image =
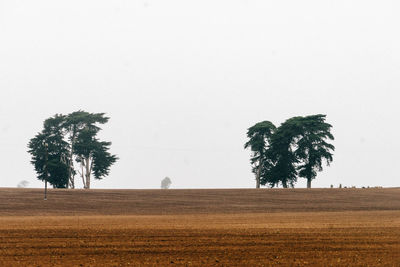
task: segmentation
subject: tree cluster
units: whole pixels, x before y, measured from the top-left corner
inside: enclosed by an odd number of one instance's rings
[[[279,186],[281,183],[284,188],[293,187],[297,181],[298,177],[307,179],[307,187],[311,189],[311,181],[317,176],[317,172],[322,170],[323,160],[329,165],[333,158],[333,152],[335,148],[332,144],[328,143],[329,140],[335,140],[331,132],[332,125],[325,122],[326,115],[318,114],[304,117],[300,116],[291,118],[287,120],[278,127],[269,121],[260,122],[249,128],[247,134],[248,140],[243,147],[251,149],[252,153],[250,161],[252,165],[252,170],[256,177],[256,189],[263,185],[267,185],[271,187]]]
[[[107,123],[109,119],[104,113],[90,113],[83,111],[78,111],[66,115],[58,114],[44,121],[43,130],[30,140],[28,145],[29,151],[32,157],[31,162],[34,166],[40,180],[46,180],[56,188],[75,188],[75,177],[78,173],[81,178],[84,188],[89,189],[92,175],[97,179],[101,179],[108,175],[110,170],[111,165],[117,161],[117,157],[109,153],[111,142],[100,141],[97,137],[97,135],[101,129],[99,125]]]

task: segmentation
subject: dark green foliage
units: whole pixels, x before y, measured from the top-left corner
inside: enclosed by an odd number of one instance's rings
[[[98,141],[96,139],[97,131],[93,129],[87,128],[83,128],[78,134],[76,140],[76,141],[73,152],[76,156],[77,155],[78,159],[82,159],[91,157],[94,150],[96,150],[97,144]]]
[[[64,123],[64,127],[68,129],[68,131],[73,132],[71,133],[76,133],[84,128],[89,128],[94,130],[98,132],[98,131],[102,129],[95,124],[104,124],[108,122],[109,118],[110,117],[104,117],[105,113],[90,113],[83,111],[77,111],[66,115]]]
[[[111,145],[111,142],[100,142],[96,137],[98,129],[88,127],[81,130],[78,134],[74,149],[74,154],[77,158],[76,157],[77,162],[81,163],[86,167],[86,159],[91,159],[89,168],[89,172],[93,172],[95,179],[101,179],[109,174],[109,170],[112,164],[116,162],[117,158],[115,155],[111,155],[108,151]]]
[[[271,181],[275,185],[282,183],[284,188],[290,187],[294,187],[294,185],[297,181],[297,170],[295,166],[299,161],[294,152],[298,136],[300,133],[301,126],[299,125],[299,121],[300,117],[294,117],[289,119],[283,123],[277,129],[271,140],[271,155],[274,165],[271,169],[270,174],[266,176],[270,179],[262,182],[268,182],[271,186]]]
[[[45,169],[47,164],[47,168],[48,174],[47,181],[56,188],[66,188],[68,184],[68,155],[69,147],[68,143],[63,140],[63,129],[62,124],[65,117],[61,115],[55,115],[54,117],[47,119],[44,123],[44,128],[42,132],[37,134],[34,138],[31,139],[28,145],[32,158],[31,162],[34,166],[35,170],[38,175],[38,179],[42,180],[46,180],[46,173]],[[47,162],[46,161],[47,156]]]
[[[294,117],[287,120],[274,130],[269,137],[268,144],[257,141],[258,139],[252,140],[248,133],[250,140],[246,143],[245,148],[249,147],[253,143],[258,150],[263,152],[257,154],[253,153],[251,163],[257,162],[261,163],[260,183],[272,187],[282,184],[283,188],[294,187],[298,177],[306,178],[308,187],[311,187],[311,180],[315,178],[318,171],[322,171],[322,163],[324,159],[329,164],[333,159],[332,151],[334,150],[334,146],[326,142],[326,139],[333,140],[333,136],[330,132],[332,126],[325,122],[326,115],[321,114],[303,117]]]
[[[115,163],[118,159],[115,155],[111,155],[108,151],[111,144],[111,142],[99,142],[97,141],[95,150],[93,152],[93,162],[94,160],[93,171],[94,177],[97,179],[101,179],[109,174],[109,172],[111,165]]]
[[[324,159],[328,166],[333,159],[333,154],[331,153],[335,148],[333,145],[326,142],[327,139],[334,140],[334,138],[330,131],[332,127],[331,125],[325,122],[326,115],[318,115],[308,116],[301,119],[302,131],[300,138],[297,143],[298,147],[296,151],[296,155],[301,160],[301,164],[297,167],[299,171],[299,176],[307,179],[307,187],[311,189],[311,181],[317,176],[317,171],[323,171],[322,164]]]
[[[28,147],[32,157],[32,162],[38,175],[38,179],[45,180],[46,155],[47,159],[48,181],[55,187],[65,188],[66,187],[75,188],[74,177],[76,173],[80,173],[85,188],[90,188],[90,178],[92,173],[96,179],[101,179],[109,174],[111,165],[115,163],[117,159],[116,155],[111,155],[108,151],[112,142],[102,142],[98,140],[96,136],[101,129],[98,125],[108,122],[109,118],[104,116],[104,113],[90,113],[82,111],[77,111],[66,116],[62,115],[57,115],[45,121],[43,131],[30,140]],[[81,165],[77,172],[74,167],[74,161]]]
[[[249,139],[249,141],[245,143],[244,148],[250,148],[252,152],[251,160],[252,167],[252,171],[256,176],[256,188],[260,188],[261,178],[262,174],[264,173],[266,168],[270,166],[270,160],[268,156],[267,156],[269,144],[271,143],[271,138],[276,128],[274,124],[268,121],[265,121],[258,123],[248,129],[247,136]]]

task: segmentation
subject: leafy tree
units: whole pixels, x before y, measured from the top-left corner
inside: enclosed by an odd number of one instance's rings
[[[85,129],[89,129],[97,132],[101,129],[96,124],[104,124],[108,122],[109,118],[104,116],[104,113],[91,113],[80,110],[79,111],[73,112],[67,115],[65,118],[63,126],[68,134],[68,138],[70,146],[69,160],[70,164],[69,169],[69,185],[71,188],[75,188],[75,176],[76,172],[74,166],[74,156],[75,146],[79,133]],[[87,182],[83,181],[85,189],[86,187],[86,183]]]
[[[171,179],[169,177],[165,177],[161,182],[161,189],[169,189],[169,188],[172,183]]]
[[[29,151],[28,151],[32,156],[31,164],[32,162],[40,180],[46,180],[56,188],[66,188],[68,185],[68,155],[69,147],[68,143],[63,140],[63,128],[62,124],[65,117],[62,115],[55,115],[54,117],[47,119],[44,123],[44,128],[42,132],[38,133],[35,137],[31,139],[28,145]],[[48,176],[46,178],[46,167]]]
[[[297,142],[296,156],[300,159],[301,163],[297,168],[299,171],[299,176],[307,179],[307,188],[311,188],[311,181],[317,176],[317,171],[323,171],[322,164],[324,159],[328,166],[333,159],[333,154],[331,153],[335,148],[333,145],[326,142],[327,139],[334,140],[334,138],[330,131],[333,126],[325,122],[326,115],[317,114],[317,115],[308,116],[301,119],[301,125],[302,131],[300,138]]]
[[[90,113],[82,111],[77,111],[66,116],[62,115],[57,115],[46,120],[44,124],[44,130],[31,139],[28,146],[32,157],[32,162],[38,175],[38,178],[42,180],[46,179],[46,166],[49,174],[47,181],[51,183],[54,187],[75,188],[75,178],[76,172],[80,174],[82,179],[84,188],[90,189],[91,174],[97,179],[101,179],[108,175],[111,165],[116,162],[117,157],[108,153],[112,142],[102,142],[97,139],[97,134],[101,129],[97,124],[103,124],[107,122],[109,118],[104,116],[104,113]],[[75,171],[74,161],[79,164],[79,170]]]
[[[270,167],[270,160],[267,156],[269,144],[271,143],[271,138],[276,128],[272,122],[268,121],[263,121],[256,124],[248,129],[247,134],[249,141],[245,143],[244,147],[245,149],[250,148],[252,152],[252,155],[250,161],[252,165],[252,171],[256,177],[256,188],[260,188],[261,180],[261,176],[263,172],[263,169]]]
[[[97,131],[98,133],[98,128],[92,128],[88,127],[81,130],[78,135],[74,150],[74,154],[77,156],[76,160],[80,165],[80,174],[85,188],[89,189],[90,187],[91,177],[92,173],[96,179],[101,179],[109,174],[109,170],[112,164],[116,162],[117,158],[115,155],[111,155],[108,151],[111,144],[110,142],[100,142],[96,137]]]
[[[271,186],[278,185],[280,182],[284,188],[293,187],[297,180],[297,173],[296,164],[298,163],[298,159],[294,153],[297,137],[300,132],[299,117],[294,117],[287,120],[278,127],[271,139],[270,157],[274,164],[269,170],[266,175]],[[265,184],[265,180],[262,182]]]

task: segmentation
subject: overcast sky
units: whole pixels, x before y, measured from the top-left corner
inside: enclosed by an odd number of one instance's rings
[[[80,109],[90,112],[105,112],[111,119],[103,128],[101,138],[113,142],[112,150],[120,159],[113,167],[109,177],[93,183],[93,188],[158,188],[165,175],[172,179],[172,188],[223,188],[254,187],[255,183],[249,162],[250,152],[243,149],[247,128],[260,121],[269,120],[278,125],[290,117],[322,113],[333,126],[335,151],[333,164],[322,172],[313,183],[313,187],[327,187],[331,185],[400,186],[400,141],[399,137],[400,123],[400,34],[400,1],[342,0],[326,1],[270,0],[136,0],[71,0],[67,1],[41,0],[34,1],[0,0],[0,187],[14,187],[22,180],[30,181],[30,187],[41,187],[43,183],[37,180],[27,152],[27,142],[42,129],[43,120],[57,113],[66,114]],[[305,187],[305,180],[301,178],[296,187]]]

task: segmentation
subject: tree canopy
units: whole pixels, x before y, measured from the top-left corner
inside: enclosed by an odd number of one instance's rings
[[[32,157],[31,161],[38,175],[38,179],[42,180],[46,180],[56,188],[75,188],[75,177],[77,173],[81,176],[84,188],[90,189],[91,176],[93,175],[95,179],[101,179],[108,175],[111,167],[117,160],[116,156],[109,153],[111,142],[100,141],[97,137],[98,132],[102,129],[98,125],[107,123],[109,119],[104,113],[90,113],[83,111],[79,111],[64,115],[58,114],[44,121],[44,129],[33,138],[28,143],[29,151]],[[46,177],[46,166],[47,168],[48,177]]]
[[[272,187],[282,184],[283,188],[294,187],[299,177],[307,179],[307,187],[311,188],[311,182],[316,176],[318,171],[322,171],[322,164],[325,159],[328,166],[333,159],[334,146],[326,141],[335,139],[330,131],[332,126],[325,122],[326,116],[320,114],[303,117],[299,116],[288,119],[277,128],[271,128],[271,132],[269,132],[268,142],[261,142],[259,137],[254,137],[257,135],[249,135],[251,129],[259,129],[263,122],[256,124],[248,130],[249,141],[245,144],[245,148],[250,147],[252,151],[251,161],[254,174],[255,170],[254,163],[257,162],[257,167],[256,180],[259,179],[261,185],[268,185]],[[257,150],[256,154],[253,148]],[[254,146],[249,145],[254,143]]]

